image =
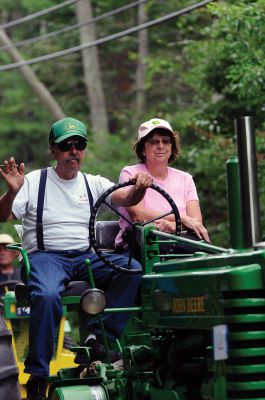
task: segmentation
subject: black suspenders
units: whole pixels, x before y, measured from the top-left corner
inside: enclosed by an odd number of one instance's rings
[[[45,250],[43,238],[43,222],[42,224],[43,211],[45,192],[46,183],[47,179],[47,168],[41,170],[39,185],[38,196],[37,205],[36,226],[36,232],[38,249],[41,250]],[[93,198],[88,182],[86,175],[83,172],[83,175],[85,182],[87,192],[89,201],[90,211],[92,210],[93,206]]]
[[[37,207],[36,226],[36,232],[38,249],[41,250],[45,250],[43,239],[43,226],[42,222],[43,210],[44,201],[45,191],[47,176],[47,170],[46,168],[41,170],[38,195]]]

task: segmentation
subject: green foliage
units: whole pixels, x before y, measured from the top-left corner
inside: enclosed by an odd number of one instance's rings
[[[212,240],[221,245],[228,243],[225,161],[236,152],[234,141],[234,118],[247,114],[256,116],[259,177],[261,204],[265,201],[265,184],[263,175],[265,147],[264,143],[265,117],[264,63],[265,58],[264,31],[264,0],[217,1],[180,17],[169,20],[148,30],[149,53],[146,60],[147,70],[146,88],[147,103],[143,113],[144,119],[159,117],[169,120],[180,133],[184,153],[174,166],[188,171],[194,176],[199,194],[205,222],[211,234]],[[132,35],[98,47],[110,124],[111,133],[103,145],[97,147],[91,139],[84,170],[106,176],[116,182],[121,168],[136,161],[130,143],[136,136],[135,128],[143,121],[135,121],[135,74],[137,59],[137,35]],[[25,161],[30,170],[50,162],[47,141],[49,128],[54,119],[40,102],[17,70],[0,73],[0,102],[1,106],[0,127],[0,161],[13,155],[20,161]],[[39,79],[45,84],[67,115],[79,118],[89,126],[89,115],[80,52],[49,62],[45,62],[32,66]],[[8,30],[8,34],[14,42],[77,23],[73,5]],[[79,44],[79,31],[74,31],[18,49],[23,57],[27,59],[65,49]],[[57,0],[42,0],[38,2],[31,0],[0,0],[3,23],[57,4]],[[137,24],[137,8],[96,23],[98,37],[103,37],[128,28]],[[153,1],[147,3],[148,19],[152,20],[187,6],[187,0]],[[94,16],[102,14],[125,4],[123,0],[92,0]],[[0,64],[12,62],[7,53],[2,51],[0,55]],[[264,230],[265,220],[262,212],[262,225]]]
[[[20,243],[20,239],[16,231],[15,226],[17,223],[17,221],[8,221],[10,222],[1,223],[0,226],[0,234],[5,233],[9,234],[14,238],[15,242]]]
[[[22,0],[21,2],[22,4],[28,11],[30,13],[38,12],[39,10],[49,8],[53,6],[54,6],[54,1],[50,0],[38,0],[38,2],[37,2],[34,0]]]
[[[131,142],[127,139],[114,135],[110,135],[107,139],[106,143],[104,143],[104,150],[102,146],[97,146],[93,143],[89,142],[86,158],[84,162],[83,170],[89,173],[94,174],[99,174],[110,179],[115,183],[119,182],[118,181],[120,172],[123,167],[131,164],[136,163],[136,158],[132,150]]]
[[[217,118],[220,126],[224,126],[226,130],[229,126],[228,121],[233,120],[236,116],[250,114],[256,116],[258,121],[264,121],[264,65],[264,56],[265,48],[263,39],[264,33],[264,27],[262,15],[264,14],[265,4],[262,0],[249,2],[239,1],[235,4],[228,2],[213,3],[209,8],[213,14],[214,18],[213,23],[203,30],[204,39],[193,43],[187,46],[184,52],[185,56],[191,61],[192,66],[186,75],[186,79],[193,87],[197,95],[193,106],[200,106],[202,102],[206,103],[202,110],[204,114],[212,120]],[[230,134],[230,129],[225,133]]]
[[[222,224],[226,217],[225,161],[230,155],[235,154],[236,150],[233,144],[234,128],[233,124],[236,117],[244,115],[252,115],[256,117],[257,131],[264,131],[264,70],[265,48],[263,40],[264,32],[263,16],[265,4],[263,0],[258,1],[214,2],[207,8],[209,12],[201,13],[200,23],[207,23],[196,36],[194,30],[195,24],[189,24],[190,16],[179,19],[178,27],[186,33],[186,42],[182,49],[182,64],[186,66],[186,70],[182,70],[181,79],[190,88],[191,100],[186,109],[178,111],[175,116],[176,125],[180,131],[184,148],[185,161],[182,166],[194,175],[200,195],[203,213],[208,227],[224,244],[227,240],[226,234],[218,234],[217,224]],[[264,180],[262,172],[264,165],[264,159],[263,136],[257,136],[259,180],[261,204],[264,204]],[[265,228],[263,212],[262,213],[262,228]],[[207,139],[207,146],[202,144]],[[189,156],[192,155],[193,162]],[[190,26],[189,30],[185,29]]]

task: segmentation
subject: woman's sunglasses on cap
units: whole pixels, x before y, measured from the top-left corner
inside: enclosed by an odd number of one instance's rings
[[[65,140],[59,143],[56,143],[56,145],[59,149],[60,151],[65,152],[70,151],[73,145],[74,146],[76,150],[80,150],[81,151],[86,149],[87,143],[85,140],[81,139],[79,140]]]

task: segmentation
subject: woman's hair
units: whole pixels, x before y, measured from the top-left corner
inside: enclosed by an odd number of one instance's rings
[[[181,150],[180,139],[178,132],[176,131],[173,133],[166,129],[158,128],[153,130],[147,135],[135,143],[133,147],[136,154],[140,162],[145,163],[146,158],[143,153],[144,148],[145,144],[146,141],[151,139],[156,133],[160,135],[161,136],[167,136],[171,137],[172,141],[172,145],[171,154],[169,158],[168,163],[170,163],[174,161],[180,154]]]

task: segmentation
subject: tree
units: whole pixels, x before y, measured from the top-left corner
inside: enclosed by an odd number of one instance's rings
[[[108,131],[108,120],[103,87],[101,79],[100,66],[98,56],[97,47],[93,47],[91,48],[82,50],[83,69],[84,73],[84,79],[87,91],[87,96],[89,100],[89,106],[92,129],[94,133],[94,138],[97,143],[104,143],[105,136]],[[93,18],[93,14],[90,0],[79,0],[76,5],[76,11],[78,23],[82,23],[86,20],[90,20]],[[81,44],[92,42],[96,40],[96,32],[94,23],[84,25],[80,26],[80,38]]]
[[[23,65],[25,66],[21,66],[19,70],[26,81],[31,87],[39,99],[42,103],[49,111],[53,116],[55,120],[63,118],[65,115],[62,110],[58,103],[45,86],[38,78],[31,68],[27,65]],[[23,61],[23,59],[15,47],[8,47],[7,51],[13,62],[19,62]],[[12,42],[4,30],[0,28],[0,41],[3,45],[12,46]]]
[[[201,199],[206,212],[205,216],[215,227],[222,226],[226,218],[226,191],[224,162],[232,155],[236,153],[234,138],[234,119],[239,116],[246,115],[252,115],[256,116],[260,196],[262,205],[265,197],[264,191],[265,183],[263,172],[265,153],[264,120],[264,70],[265,48],[263,40],[264,32],[263,16],[265,5],[263,0],[251,1],[238,0],[236,3],[232,1],[212,3],[208,8],[209,22],[195,40],[189,41],[182,52],[183,60],[190,67],[182,73],[183,81],[190,87],[193,93],[192,100],[182,117],[182,125],[186,134],[184,140],[189,149],[188,153],[193,157],[187,157],[184,161],[187,170],[191,171],[195,174],[198,187],[203,188]],[[264,229],[265,221],[261,223]],[[225,243],[223,234],[221,240]]]
[[[136,70],[136,120],[140,120],[140,117],[144,116],[145,110],[145,106],[146,96],[145,87],[146,71],[147,67],[146,63],[148,54],[148,31],[145,29],[138,32],[138,56]],[[138,25],[144,24],[147,20],[146,3],[141,3],[138,7]]]
[[[222,132],[230,136],[233,125],[233,120],[236,116],[249,114],[255,115],[258,121],[264,121],[264,113],[263,106],[265,99],[265,93],[264,89],[265,83],[264,75],[265,59],[265,47],[263,39],[265,32],[262,16],[265,10],[264,0],[250,1],[240,0],[235,3],[231,1],[214,3],[208,7],[213,16],[212,23],[204,29],[202,39],[192,43],[186,47],[184,54],[191,62],[191,68],[186,75],[185,79],[192,86],[195,93],[192,109],[196,107],[205,122],[206,118],[211,126],[215,120],[218,125],[222,127]]]

